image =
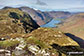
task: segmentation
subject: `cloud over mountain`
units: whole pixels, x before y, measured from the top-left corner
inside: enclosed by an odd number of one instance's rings
[[[37,0],[36,4],[39,5],[48,5],[46,3],[39,0]]]

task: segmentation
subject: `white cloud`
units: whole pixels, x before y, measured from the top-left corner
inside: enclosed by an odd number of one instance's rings
[[[43,6],[41,5],[48,5],[46,3],[39,0],[37,0],[36,4],[39,5]]]
[[[84,0],[0,0],[0,5],[3,5],[1,6],[0,7],[7,6],[17,7],[22,6],[26,6],[38,9],[43,10],[50,10],[63,9],[73,8],[78,7],[84,7],[83,3],[84,5]]]

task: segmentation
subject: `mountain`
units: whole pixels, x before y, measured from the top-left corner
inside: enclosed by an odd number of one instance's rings
[[[69,18],[69,17],[73,14],[69,12],[57,11],[52,11],[48,12],[44,12],[45,14],[49,14],[53,19],[49,22],[43,25],[40,26],[42,27],[57,27],[57,25],[62,24],[65,19]]]
[[[31,7],[24,7],[26,6],[23,7],[17,8],[24,12],[28,13],[32,18],[33,20],[37,22],[37,24],[41,26],[42,25],[49,23],[50,21],[54,19],[62,21],[63,20],[71,16],[72,14],[73,13],[62,11],[41,11],[37,9],[29,8]],[[13,7],[9,7],[7,6],[2,9],[12,8]]]
[[[70,12],[62,11],[51,11],[49,12],[45,12],[50,14],[48,15],[51,15],[53,18],[54,19],[60,18],[64,19],[62,18],[67,18],[71,16],[71,13]]]
[[[84,7],[76,7],[74,8],[70,8],[66,9],[67,11],[74,12],[84,12]]]
[[[59,55],[64,56],[68,56],[68,53],[66,52],[73,52],[77,51],[81,52],[84,50],[82,49],[81,49],[78,43],[74,41],[69,37],[64,34],[66,33],[64,33],[58,29],[52,28],[39,28],[33,31],[29,34],[25,35],[25,37],[26,37],[28,42],[26,43],[31,44],[33,44],[31,45],[29,46],[32,46],[33,45],[33,48],[35,48],[35,50],[38,46],[40,48],[39,50],[38,48],[36,52],[31,50],[34,50],[31,48],[28,49],[35,54],[37,54],[34,56],[41,56],[39,55],[45,56],[43,55],[54,56],[61,56]],[[41,54],[42,50],[44,50],[44,53],[42,53]],[[34,46],[34,45],[37,45],[37,47]],[[75,54],[74,56],[76,56]],[[40,54],[39,52],[40,51]]]
[[[4,55],[8,55],[6,54],[8,53],[11,55],[20,56],[47,56],[45,55],[50,56],[61,56],[59,55],[64,56],[68,56],[69,55],[68,52],[77,52],[75,51],[79,52],[83,52],[84,50],[81,48],[80,47],[78,43],[74,41],[69,37],[64,34],[64,33],[57,29],[49,28],[39,28],[35,30],[30,33],[26,34],[18,34],[20,35],[16,34],[12,34],[7,36],[8,38],[9,36],[9,38],[3,41],[0,41],[0,48],[2,51],[1,52],[3,53],[0,53]],[[73,55],[71,56],[78,56],[75,54]],[[7,53],[6,53],[4,54],[4,52],[5,51],[7,52]],[[10,51],[11,53],[8,52],[7,51]],[[1,49],[4,49],[4,51],[3,50]],[[77,55],[80,56],[81,56],[81,55]],[[83,53],[82,56],[83,55],[84,55]]]
[[[51,56],[55,56],[55,55],[57,56],[62,55],[60,56],[65,56],[70,55],[66,52],[73,52],[71,51],[77,52],[75,51],[83,52],[84,50],[81,48],[80,48],[79,44],[75,41],[73,40],[68,36],[64,33],[57,29],[51,28],[39,28],[39,26],[31,17],[28,13],[22,11],[17,8],[7,8],[5,9],[1,9],[0,12],[0,56],[5,56],[9,55],[14,56],[46,56],[44,55]]]
[[[72,45],[73,46],[77,46],[78,44],[64,34],[64,33],[57,29],[49,28],[38,28],[38,29],[33,31],[30,33],[32,37],[34,37],[38,39],[43,42],[46,42],[46,44],[51,44],[49,45],[56,44],[57,44],[61,46],[67,46]],[[38,32],[40,33],[37,33]],[[40,37],[39,38],[39,36],[40,36]],[[65,41],[64,42],[64,40],[65,40]],[[63,41],[63,42],[62,43],[62,41]]]
[[[84,31],[84,13],[79,13],[77,14],[76,14],[65,20],[63,24],[58,27],[63,31],[67,33],[71,33],[80,38],[83,39],[83,41],[80,41],[78,38],[77,42],[78,40],[83,47],[84,47],[83,43],[84,44],[84,33],[83,35]]]
[[[84,22],[84,13],[79,13],[70,17],[64,21],[63,25],[59,26],[69,32],[71,32],[79,37],[82,37],[84,39],[83,36],[84,38],[84,35],[82,33],[84,32],[83,28],[84,28],[83,26],[84,24],[83,20]]]
[[[1,9],[0,12],[0,35],[10,34],[17,33],[21,34],[31,32],[33,30],[38,28],[39,26],[30,16],[29,14],[28,16],[28,14],[21,11],[22,10],[11,8],[7,8],[9,9]]]
[[[14,7],[6,6],[3,8],[1,9],[7,9],[12,8]]]
[[[51,18],[47,13],[47,15],[40,11],[36,10],[32,9],[34,8],[24,7],[20,7],[19,9],[23,11],[28,13],[33,19],[34,20],[38,23],[37,24],[41,25],[45,24],[51,20],[52,20],[52,16]]]
[[[27,13],[22,11],[21,9],[15,8],[11,8],[7,7],[5,8],[0,10],[0,56],[10,56],[8,55],[15,56],[66,56],[70,55],[69,52],[84,52],[84,49],[80,48],[80,47],[79,43],[78,43],[72,39],[69,35],[70,35],[70,33],[66,34],[58,29],[56,28],[40,28],[38,24],[33,19],[27,11]],[[46,14],[44,15],[47,16],[45,15],[50,16],[46,13],[44,13],[40,11],[38,12],[42,15]],[[74,55],[71,56],[80,56],[82,55],[78,55],[74,54]],[[46,22],[46,21],[47,20],[43,21]],[[84,55],[84,53],[81,54]]]
[[[19,9],[25,12],[29,12],[28,13],[39,25],[43,25],[49,22],[53,19],[58,19],[56,20],[60,19],[64,19],[70,17],[72,14],[70,12],[60,11],[41,11],[36,9],[36,10],[32,8],[26,7],[20,7]]]

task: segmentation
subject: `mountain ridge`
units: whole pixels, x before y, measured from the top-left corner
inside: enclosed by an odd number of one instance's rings
[[[27,32],[31,32],[32,30],[37,29],[40,26],[30,17],[30,15],[27,14],[28,14],[21,11],[19,9],[16,9],[16,8],[8,8],[8,9],[2,9],[2,10],[0,10],[0,25],[1,26],[0,29],[2,29],[2,30],[0,30],[0,34],[6,34],[6,33],[20,33],[21,32],[21,33],[27,33]],[[21,29],[18,28],[21,28]],[[23,32],[20,31],[23,31]],[[3,22],[3,23],[2,22]],[[22,30],[21,30],[22,29]],[[14,31],[13,31],[14,30]]]

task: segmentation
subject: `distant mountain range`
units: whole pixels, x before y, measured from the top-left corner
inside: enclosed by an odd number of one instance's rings
[[[61,18],[62,19],[67,18],[72,15],[71,14],[70,12],[58,11],[42,11],[35,9],[27,7],[20,7],[17,9],[19,9],[29,14],[33,19],[34,20],[36,21],[38,25],[43,25],[49,22],[53,19],[56,19]],[[11,7],[5,7],[2,9],[13,8]]]
[[[84,7],[78,7],[76,8],[72,8],[66,9],[66,11],[75,12],[84,12]]]
[[[19,9],[23,11],[28,13],[39,25],[47,24],[46,23],[52,20],[52,18],[49,14],[45,15],[44,13],[39,10],[40,11],[36,10],[32,9],[33,8],[25,7],[20,7]]]
[[[34,10],[33,8],[25,7],[21,7],[18,9],[20,9],[25,12],[29,12],[27,13],[30,14],[31,17],[40,25],[46,24],[47,23],[53,19],[60,18],[66,18],[70,16],[72,14],[70,12],[58,11],[47,11],[43,12],[39,10]]]
[[[72,13],[65,11],[49,11],[51,12],[45,12],[50,14],[48,15],[50,15],[54,18],[53,19],[61,18],[62,19],[67,18],[72,15],[70,14]]]

